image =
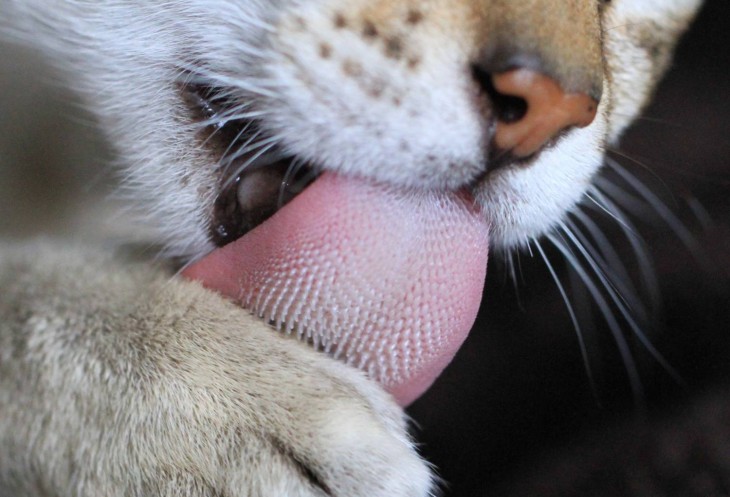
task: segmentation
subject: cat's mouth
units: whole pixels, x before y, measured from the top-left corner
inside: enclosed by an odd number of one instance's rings
[[[313,182],[320,173],[315,164],[288,153],[262,129],[254,111],[236,102],[227,90],[206,85],[188,83],[182,87],[182,94],[200,129],[198,135],[204,147],[210,151],[218,164],[219,192],[215,201],[210,228],[210,239],[218,246],[223,246],[240,238],[270,217]]]
[[[318,167],[282,153],[274,143],[264,151],[251,149],[251,136],[261,132],[253,120],[239,120],[236,130],[219,120],[218,134],[229,139],[222,161],[231,150],[246,150],[224,167],[233,168],[217,199],[214,231],[221,246],[188,268],[184,274],[225,295],[283,331],[299,336],[319,349],[364,371],[390,391],[402,405],[408,404],[423,393],[453,357],[473,324],[480,301],[486,270],[489,227],[468,192],[419,190],[375,183],[366,179],[319,172]],[[195,95],[199,103],[213,110],[214,93],[207,89]]]

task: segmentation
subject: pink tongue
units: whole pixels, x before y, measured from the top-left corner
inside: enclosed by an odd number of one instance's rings
[[[227,296],[285,330],[294,331],[324,350],[367,372],[393,394],[401,405],[407,405],[423,393],[451,360],[473,324],[481,298],[486,269],[489,231],[483,217],[459,194],[406,191],[326,173],[271,218],[239,240],[217,250],[187,269],[184,274]]]

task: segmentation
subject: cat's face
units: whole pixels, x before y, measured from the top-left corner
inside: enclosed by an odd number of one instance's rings
[[[135,4],[99,2],[92,6],[68,3],[69,17],[79,24],[73,32],[51,23],[47,32],[35,30],[36,44],[45,45],[73,75],[75,86],[87,92],[127,166],[133,195],[174,252],[197,256],[245,232],[261,215],[232,207],[230,187],[242,165],[257,166],[280,157],[318,172],[325,170],[370,178],[400,186],[470,190],[491,226],[491,245],[513,248],[549,230],[583,195],[602,160],[605,143],[616,138],[642,108],[667,65],[675,42],[695,12],[701,0],[336,0],[216,0],[212,1],[176,0],[171,2]],[[522,66],[548,76],[567,93],[585,93],[599,102],[596,118],[585,128],[568,121],[550,130],[525,157],[495,143],[505,104],[490,86],[493,75]],[[260,180],[274,192],[288,165],[278,162],[277,171]],[[250,203],[267,211],[278,203],[265,198]],[[34,9],[33,2],[21,2],[14,9]],[[266,148],[265,160],[251,157]],[[240,117],[224,124],[222,117]]]

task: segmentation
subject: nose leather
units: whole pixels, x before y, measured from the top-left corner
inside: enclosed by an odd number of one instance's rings
[[[598,102],[586,93],[565,93],[558,82],[545,74],[526,68],[519,68],[492,75],[492,82],[495,90],[500,94],[521,99],[526,102],[526,111],[521,117],[513,121],[498,120],[494,137],[494,143],[498,149],[511,152],[515,157],[526,157],[537,152],[561,131],[567,128],[588,126],[594,119],[597,111]]]

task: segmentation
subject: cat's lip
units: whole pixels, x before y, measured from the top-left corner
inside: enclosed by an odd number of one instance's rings
[[[405,190],[329,173],[324,174],[272,217],[236,241],[216,250],[187,269],[183,274],[232,299],[283,330],[296,333],[320,349],[365,371],[390,391],[403,406],[422,394],[451,360],[473,324],[481,300],[487,260],[489,227],[469,197],[458,193]]]

